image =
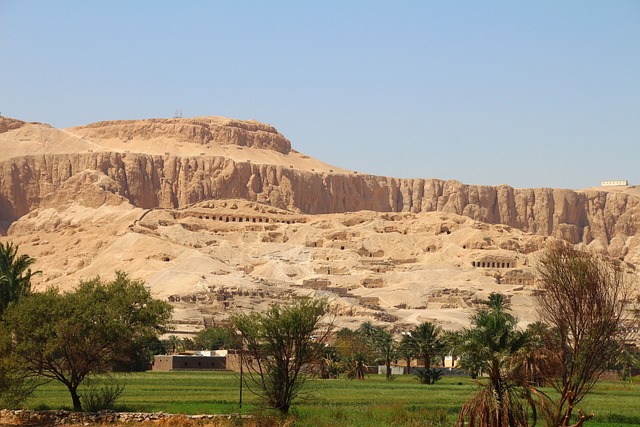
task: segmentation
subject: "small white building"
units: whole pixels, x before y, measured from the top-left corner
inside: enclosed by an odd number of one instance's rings
[[[608,181],[602,181],[601,186],[628,186],[628,181],[626,180],[612,180]]]

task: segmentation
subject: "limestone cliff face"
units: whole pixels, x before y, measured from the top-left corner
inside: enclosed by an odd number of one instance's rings
[[[179,207],[207,199],[240,198],[268,203],[274,206],[312,214],[365,210],[422,212],[441,211],[464,215],[483,222],[506,225],[536,234],[559,237],[573,243],[584,243],[615,256],[624,257],[640,231],[640,199],[630,194],[595,191],[580,192],[558,189],[515,189],[508,186],[493,187],[464,185],[456,181],[444,181],[433,179],[402,179],[356,174],[323,174],[278,166],[234,161],[228,158],[211,156],[183,157],[122,153],[97,153],[29,155],[0,162],[0,217],[5,227],[14,220],[45,203],[72,177],[77,181],[88,171],[92,171],[91,184],[129,200],[134,205],[145,208],[162,207]]]

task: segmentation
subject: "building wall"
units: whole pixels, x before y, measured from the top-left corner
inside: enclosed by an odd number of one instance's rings
[[[152,370],[157,371],[191,370],[226,370],[226,358],[218,356],[177,355],[159,355],[154,357],[154,361]]]
[[[173,361],[172,356],[168,355],[156,355],[153,362],[152,367],[152,371],[168,371],[172,370],[173,365]]]
[[[613,180],[609,181],[602,181],[601,185],[604,186],[626,186],[628,185],[628,181],[626,180]]]

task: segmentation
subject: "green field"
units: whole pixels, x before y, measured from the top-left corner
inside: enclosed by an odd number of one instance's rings
[[[307,383],[310,392],[304,401],[294,404],[291,411],[298,419],[295,425],[310,426],[448,426],[453,425],[462,404],[478,387],[472,379],[457,377],[445,377],[435,385],[421,385],[411,376],[400,376],[388,383],[383,376],[371,375],[364,381],[342,379],[332,380],[314,380]],[[183,414],[223,414],[238,413],[239,383],[237,375],[229,372],[147,372],[131,374],[122,374],[116,377],[127,387],[118,402],[122,410],[140,412],[159,412]],[[603,381],[579,407],[596,414],[596,418],[586,425],[594,427],[640,426],[640,383],[610,382]],[[38,389],[33,397],[25,403],[29,409],[71,409],[71,400],[65,388],[57,383],[51,383]],[[245,387],[244,402],[241,412],[247,414],[257,409],[257,399]]]

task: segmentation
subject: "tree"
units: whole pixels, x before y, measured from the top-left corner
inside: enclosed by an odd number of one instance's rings
[[[28,295],[31,289],[31,277],[40,272],[32,272],[30,267],[36,260],[25,254],[17,256],[19,246],[15,246],[10,242],[5,243],[0,243],[0,318],[5,311],[10,303],[17,301],[22,297]]]
[[[541,387],[547,382],[551,373],[547,368],[547,364],[549,359],[549,351],[552,346],[554,332],[551,329],[547,324],[541,321],[537,321],[528,325],[525,332],[528,336],[527,344],[520,350],[519,357],[526,373],[529,384],[536,387]]]
[[[17,256],[19,246],[15,246],[10,242],[0,244],[0,317],[1,319],[9,305],[30,294],[31,286],[31,277],[40,272],[32,272],[30,267],[36,260],[24,254]],[[27,397],[33,390],[37,383],[30,381],[20,372],[20,366],[6,356],[9,336],[0,335],[0,375],[0,396],[5,406],[15,406]]]
[[[452,362],[452,366],[454,365],[457,359],[460,354],[460,350],[462,345],[462,333],[459,331],[445,330],[442,335],[441,341],[443,351],[441,352],[442,358],[442,365],[445,366],[445,356],[447,355],[451,356]]]
[[[231,332],[228,327],[214,325],[202,330],[197,333],[194,340],[194,347],[205,350],[215,350],[228,348],[233,341],[233,338]]]
[[[405,345],[410,348],[414,356],[419,357],[423,359],[425,372],[430,374],[431,361],[432,357],[441,352],[443,348],[440,340],[440,336],[442,331],[441,327],[437,326],[430,322],[423,322],[412,330],[405,337]],[[426,384],[431,384],[435,381],[431,381],[429,375],[425,375]]]
[[[23,372],[21,365],[7,355],[10,347],[10,337],[0,332],[0,407],[7,408],[11,408],[18,407],[33,391],[41,383],[32,378],[26,377]]]
[[[367,339],[371,337],[378,331],[379,327],[375,326],[371,321],[364,321],[356,330],[356,332]]]
[[[502,295],[493,293],[484,303],[484,307],[479,308],[471,317],[471,327],[463,332],[463,340],[461,366],[464,369],[468,368],[467,362],[475,369],[479,368],[488,374],[489,380],[475,397],[464,404],[458,419],[457,426],[464,426],[468,417],[468,426],[499,427],[528,426],[526,407],[532,408],[535,420],[536,412],[534,398],[535,390],[528,385],[520,363],[516,362],[516,356],[520,350],[526,346],[529,336],[517,328],[517,319],[508,312],[509,304]]]
[[[409,340],[409,335],[403,334],[402,338],[398,347],[398,355],[405,359],[407,367],[406,374],[411,374],[411,361],[414,355],[412,346]]]
[[[615,370],[616,369],[621,380],[630,381],[632,377],[632,370],[640,367],[640,349],[636,346],[623,346],[623,347],[617,356],[612,366]]]
[[[173,334],[164,340],[167,348],[170,352],[172,354],[179,353],[177,352],[181,351],[182,345],[182,341],[177,335]]]
[[[329,345],[325,345],[325,346],[322,352],[322,356],[320,370],[320,377],[323,379],[334,379],[338,378],[339,370],[340,367],[338,355],[335,346]]]
[[[623,346],[627,336],[623,323],[627,315],[625,304],[630,294],[630,285],[621,266],[586,252],[577,250],[565,242],[556,242],[548,247],[538,261],[537,268],[540,292],[537,297],[539,317],[550,325],[555,334],[551,357],[547,362],[548,370],[553,373],[550,384],[558,392],[559,396],[550,413],[553,426],[569,426],[573,409],[591,390],[609,363],[613,362]],[[582,413],[578,423],[585,421]]]
[[[249,390],[261,398],[265,404],[284,414],[288,413],[291,404],[298,397],[306,378],[303,369],[311,369],[311,363],[319,363],[331,328],[321,323],[327,308],[327,301],[302,298],[287,306],[274,305],[262,313],[236,313],[232,315],[232,323],[240,335],[243,347],[249,355],[243,359],[246,370],[245,383]]]
[[[179,348],[180,346],[181,351],[193,351],[197,349],[194,340],[188,337],[183,337],[180,341]]]
[[[393,338],[392,334],[381,327],[375,326],[368,322],[364,322],[357,331],[359,333],[365,336],[369,342],[369,346],[379,361],[383,362],[386,368],[386,379],[391,380],[391,362],[395,357],[397,353],[397,346]]]
[[[335,346],[342,370],[346,374],[349,379],[353,379],[364,380],[368,363],[372,358],[371,356],[372,350],[370,346],[370,342],[362,332],[362,329],[354,330],[344,327],[337,332],[336,337]]]
[[[57,380],[64,384],[71,394],[74,410],[82,410],[78,387],[89,374],[108,372],[131,361],[134,356],[158,334],[163,332],[171,317],[171,307],[168,303],[153,299],[143,282],[130,280],[126,274],[117,271],[114,281],[105,283],[98,278],[80,283],[75,291],[63,294],[54,289],[31,295],[10,306],[5,314],[2,334],[10,338],[6,348],[11,358],[21,369],[25,376],[47,380]]]

